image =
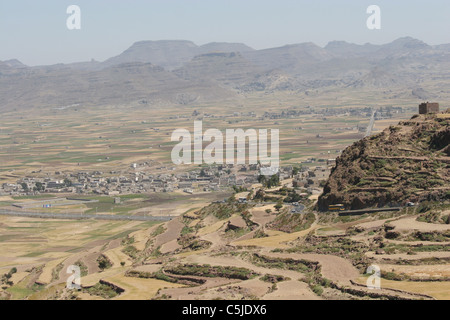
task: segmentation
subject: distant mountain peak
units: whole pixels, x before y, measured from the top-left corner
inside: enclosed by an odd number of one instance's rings
[[[420,40],[412,37],[410,36],[404,36],[406,37],[401,37],[393,41],[394,42],[422,42],[422,43],[424,42]]]
[[[11,59],[2,62],[1,60],[0,63],[9,67],[14,68],[26,67],[27,66],[18,60],[16,59]]]
[[[243,44],[219,42],[210,43],[200,46],[191,41],[183,40],[159,40],[155,41],[140,41],[135,43],[121,54],[106,61],[105,66],[130,62],[134,62],[151,63],[162,67],[168,70],[173,70],[180,67],[185,63],[190,61],[193,58],[198,55],[215,52],[246,52],[255,50]]]
[[[422,41],[408,36],[406,37],[402,37],[395,40],[389,44],[387,45],[390,46],[401,46],[405,48],[422,48],[429,47],[429,45]]]

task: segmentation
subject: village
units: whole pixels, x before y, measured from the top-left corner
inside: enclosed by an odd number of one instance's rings
[[[278,111],[266,111],[263,113],[257,113],[253,111],[247,112],[234,112],[230,114],[220,115],[194,110],[191,116],[185,115],[172,115],[167,118],[167,120],[181,119],[190,119],[193,117],[199,120],[210,118],[213,119],[229,119],[228,124],[239,122],[239,120],[232,118],[239,118],[243,121],[244,120],[254,119],[262,121],[268,120],[287,119],[293,119],[297,118],[302,119],[308,115],[312,115],[325,117],[342,116],[348,116],[362,118],[370,117],[372,112],[376,111],[376,120],[391,119],[396,114],[402,114],[411,110],[406,107],[396,106],[374,107],[352,107],[332,108],[312,106],[293,106],[284,109],[276,108]]]
[[[28,176],[18,179],[16,183],[3,183],[0,187],[0,196],[37,196],[41,194],[67,194],[116,196],[120,195],[150,193],[168,193],[178,191],[190,194],[201,192],[210,192],[221,191],[233,188],[237,190],[246,190],[258,183],[258,178],[260,174],[258,165],[215,165],[205,166],[186,172],[177,173],[175,167],[161,167],[151,170],[147,167],[148,163],[133,163],[128,169],[122,172],[112,171],[106,173],[101,171],[66,173],[57,171],[49,173],[36,172],[36,176]],[[280,181],[292,179],[292,183],[310,193],[319,194],[324,182],[328,177],[335,159],[317,162],[318,166],[310,166],[317,160],[312,158],[305,161],[305,165],[281,167],[278,174]],[[163,172],[155,174],[155,170]]]

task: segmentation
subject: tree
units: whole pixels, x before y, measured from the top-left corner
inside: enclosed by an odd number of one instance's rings
[[[268,182],[267,184],[267,188],[271,188],[279,185],[280,183],[279,176],[276,174],[272,176],[271,177]]]
[[[277,212],[281,212],[280,211],[283,206],[283,205],[280,200],[274,207],[275,208]]]
[[[40,182],[36,182],[34,190],[40,192],[40,191],[44,191],[45,189],[44,185]]]
[[[21,183],[22,189],[26,192],[28,192],[29,188],[28,190],[28,185],[25,183]]]
[[[64,185],[67,187],[71,187],[73,184],[71,180],[67,178],[65,178],[64,181]]]
[[[295,192],[291,192],[284,200],[284,202],[289,203],[298,202],[302,200],[302,197],[300,195]]]
[[[255,201],[263,201],[265,196],[265,192],[261,189],[258,189],[253,199]]]
[[[272,175],[268,180],[267,177],[264,175],[259,175],[258,178],[258,182],[262,184],[265,187],[270,189],[271,188],[279,185],[280,183],[279,177],[276,173],[275,175]]]
[[[11,282],[10,280],[13,274],[17,272],[17,268],[14,267],[7,273],[2,276],[1,281],[2,284],[6,284],[8,286],[12,286],[13,284],[12,280]]]
[[[233,185],[233,189],[235,193],[247,192],[246,191],[248,190],[245,187],[241,186],[239,186]]]
[[[267,180],[265,175],[259,175],[257,179],[259,183],[260,183],[264,185],[265,185],[265,184]]]

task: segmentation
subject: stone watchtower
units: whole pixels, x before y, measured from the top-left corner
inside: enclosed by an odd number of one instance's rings
[[[419,105],[419,114],[438,113],[439,113],[439,103],[431,103],[427,102]]]

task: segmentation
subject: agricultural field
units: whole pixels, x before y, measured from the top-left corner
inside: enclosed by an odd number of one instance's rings
[[[4,281],[0,295],[5,299],[238,299],[448,299],[449,283],[448,265],[450,257],[448,253],[450,229],[447,224],[427,221],[437,207],[432,206],[348,217],[333,213],[314,212],[309,206],[304,214],[290,214],[287,203],[278,212],[273,204],[245,204],[231,198],[225,203],[212,203],[198,210],[187,212],[168,222],[103,222],[91,220],[69,221],[6,217],[0,217],[0,274],[11,274],[9,281]],[[69,275],[66,271],[70,265],[78,265],[81,271],[81,290],[67,290],[64,285]],[[365,272],[370,264],[381,267],[381,288],[376,290],[366,288],[368,276]],[[440,204],[444,218],[449,209],[447,204]],[[433,238],[422,238],[425,233],[433,233]],[[399,235],[395,238],[391,238],[394,231]],[[284,221],[281,231],[279,221]],[[297,232],[299,224],[303,230]]]
[[[331,117],[313,113],[289,118],[273,119],[263,117],[264,113],[279,113],[290,110],[310,112],[310,105],[316,110],[344,110],[350,108],[384,107],[388,106],[403,107],[405,114],[394,114],[392,118],[375,123],[375,132],[382,130],[400,119],[406,119],[416,112],[416,101],[407,99],[387,100],[385,104],[373,101],[362,94],[349,100],[342,92],[327,92],[322,98],[291,95],[277,92],[265,95],[249,94],[237,101],[225,101],[220,105],[195,105],[166,107],[164,111],[142,106],[108,106],[93,108],[79,106],[75,108],[59,109],[38,109],[25,114],[13,112],[2,113],[2,121],[0,125],[0,182],[12,182],[35,171],[41,176],[54,171],[73,172],[95,170],[107,172],[112,170],[120,172],[126,170],[130,164],[141,161],[149,162],[153,168],[163,165],[171,165],[171,150],[176,143],[171,141],[171,136],[174,130],[181,128],[187,129],[193,134],[194,120],[203,120],[203,129],[216,128],[223,132],[227,129],[279,129],[281,165],[293,164],[308,158],[335,158],[344,148],[362,137],[364,133],[357,130],[357,126],[367,126],[370,116],[353,116],[344,112]],[[175,168],[184,171],[188,169],[184,166]]]
[[[18,212],[30,212],[58,214],[79,214],[80,217],[95,214],[138,216],[160,216],[175,217],[192,210],[198,209],[214,201],[222,200],[230,195],[230,192],[224,191],[225,192],[204,193],[200,193],[193,195],[180,192],[167,193],[135,194],[121,195],[117,197],[103,196],[77,196],[77,201],[64,200],[64,194],[53,195],[47,194],[35,196],[25,196],[16,197],[6,196],[0,197],[0,210],[8,210]],[[120,203],[115,203],[115,199],[120,198]],[[48,208],[43,208],[44,205],[52,205]],[[74,196],[68,193],[67,197]],[[22,208],[16,207],[19,205],[24,207]]]
[[[281,186],[265,191],[283,205],[252,199],[261,185],[253,185],[254,189],[231,197],[232,190],[189,194],[184,192],[148,193],[111,196],[85,195],[76,198],[93,201],[66,205],[62,202],[46,211],[55,214],[75,213],[84,218],[97,214],[132,216],[167,216],[174,219],[166,222],[113,221],[46,219],[0,216],[0,299],[338,299],[444,299],[449,276],[441,271],[448,266],[448,229],[445,224],[439,225],[418,221],[420,213],[407,211],[349,217],[316,212],[313,206],[319,195],[315,194],[304,200],[305,212],[291,214],[290,206],[283,203],[286,195],[278,192],[282,187],[293,188],[292,179],[283,181]],[[16,182],[20,177],[37,175],[43,177],[56,171],[67,173],[85,171],[126,172],[134,162],[150,162],[149,171],[157,171],[160,166],[172,166],[169,156],[175,143],[169,140],[174,129],[185,128],[193,132],[194,120],[203,120],[203,129],[216,128],[223,131],[229,128],[280,129],[281,165],[297,164],[310,158],[328,159],[337,157],[343,149],[364,136],[364,130],[357,129],[368,125],[371,116],[366,114],[356,116],[344,111],[331,115],[309,112],[309,105],[315,105],[315,110],[361,108],[375,106],[376,96],[354,96],[350,101],[342,92],[328,92],[322,97],[297,96],[278,93],[263,95],[249,94],[239,102],[225,102],[221,105],[199,105],[168,107],[163,112],[141,106],[128,106],[128,113],[120,106],[39,110],[39,114],[4,113],[0,129],[0,183]],[[27,211],[42,212],[43,208],[32,204],[71,196],[44,194],[37,196],[0,196],[0,209],[22,211],[13,204],[28,204]],[[376,107],[401,106],[404,112],[375,123],[375,133],[401,120],[408,119],[416,110],[415,101],[399,99]],[[417,255],[432,252],[431,257],[439,259],[435,266],[421,269],[422,260],[414,262],[417,269],[396,268],[401,264],[393,258],[400,253],[408,257],[410,251]],[[382,276],[386,283],[375,293],[363,286],[366,268],[374,262],[389,270]],[[81,268],[81,290],[68,290],[65,285],[69,266]],[[403,235],[397,240],[386,238],[386,220]],[[413,230],[438,232],[425,239],[420,239],[417,234],[402,229],[406,222]],[[272,118],[264,115],[292,111],[305,111],[301,116]],[[199,166],[178,166],[171,173],[186,172]],[[440,286],[433,288],[427,281],[437,279]],[[250,203],[239,203],[240,196],[249,198]],[[313,162],[303,164],[309,166],[319,165]],[[380,252],[380,240],[384,246]]]

